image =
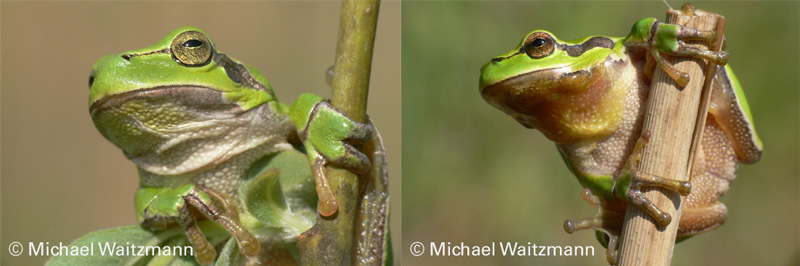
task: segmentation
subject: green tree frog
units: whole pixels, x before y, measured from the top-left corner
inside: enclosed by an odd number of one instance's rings
[[[646,103],[654,66],[658,65],[681,86],[687,83],[689,76],[675,69],[664,59],[664,55],[697,57],[723,66],[727,61],[727,52],[712,52],[685,46],[683,40],[713,41],[713,32],[657,22],[653,17],[636,21],[627,37],[592,36],[571,41],[562,41],[549,31],[537,30],[527,34],[519,45],[509,52],[492,59],[482,67],[479,85],[481,95],[487,102],[511,116],[524,126],[537,129],[554,142],[568,167],[585,189],[583,197],[600,210],[596,216],[575,221],[567,220],[564,225],[567,232],[585,229],[595,229],[608,235],[608,260],[615,265],[617,242],[621,229],[626,206],[630,202],[646,211],[661,227],[669,224],[672,218],[660,210],[639,192],[642,186],[658,186],[677,191],[685,197],[679,222],[678,238],[682,239],[716,228],[724,222],[728,210],[719,200],[734,179],[738,162],[752,163],[760,159],[762,144],[755,131],[748,104],[739,83],[729,66],[718,68],[714,77],[709,114],[689,183],[637,173],[633,167],[649,137],[649,132],[641,132]]]
[[[248,259],[270,264],[282,261],[295,263],[284,246],[295,242],[297,236],[311,227],[317,218],[315,209],[324,217],[337,213],[338,204],[329,187],[325,168],[329,163],[365,175],[375,174],[384,181],[383,145],[372,125],[355,122],[334,108],[324,98],[311,94],[302,94],[291,107],[278,102],[266,78],[258,71],[219,51],[209,37],[200,29],[183,26],[152,46],[105,57],[95,63],[90,80],[89,110],[94,123],[102,135],[117,146],[137,165],[141,180],[135,198],[137,220],[143,227],[158,230],[180,225],[193,249],[197,263],[207,266],[217,258],[216,247],[231,235],[236,245],[230,244]],[[384,232],[387,212],[388,193],[383,182],[368,187],[384,186],[361,212],[373,212],[370,221],[360,221],[362,230]],[[206,236],[197,223],[205,218],[224,228],[222,235]],[[385,233],[361,245],[381,249]],[[353,146],[366,143],[377,148],[368,157]],[[368,253],[379,257],[382,252]]]

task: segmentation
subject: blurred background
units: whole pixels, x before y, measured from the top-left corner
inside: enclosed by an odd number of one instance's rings
[[[633,23],[645,17],[665,18],[666,6],[660,1],[593,2],[581,1],[547,2],[443,2],[409,1],[402,5],[403,199],[403,263],[409,265],[606,265],[605,250],[596,240],[593,232],[583,231],[570,235],[564,232],[562,225],[566,218],[578,219],[594,215],[597,210],[581,199],[582,188],[564,164],[553,144],[537,131],[524,128],[510,117],[486,103],[479,95],[478,82],[481,66],[492,58],[513,49],[528,32],[546,28],[564,41],[592,35],[626,36]],[[800,2],[736,2],[692,2],[696,7],[721,14],[728,18],[726,34],[730,61],[747,95],[758,132],[765,145],[763,156],[757,164],[740,166],[737,179],[722,200],[728,207],[728,221],[720,228],[692,238],[675,246],[672,265],[798,265],[799,256],[800,162],[798,86],[800,29]],[[411,256],[409,246],[416,241],[424,242],[428,250],[430,242],[449,242],[453,245],[489,245],[493,242],[514,242],[561,246],[594,245],[597,252],[593,257],[452,257]],[[677,9],[683,2],[668,1]]]
[[[136,223],[133,199],[139,180],[134,164],[126,159],[120,150],[104,139],[95,128],[88,113],[88,79],[93,62],[104,56],[150,46],[180,26],[193,25],[207,32],[220,50],[260,70],[269,80],[280,100],[290,104],[302,93],[310,91],[329,98],[332,90],[324,82],[325,70],[334,63],[341,2],[119,2],[4,2],[0,5],[0,77],[1,148],[0,159],[0,233],[0,265],[43,265],[47,257],[10,256],[7,247],[13,242],[48,242],[52,245],[65,244],[91,231]],[[382,132],[387,147],[393,203],[392,227],[396,247],[400,247],[400,96],[400,2],[386,1],[381,5],[374,53],[368,113]]]

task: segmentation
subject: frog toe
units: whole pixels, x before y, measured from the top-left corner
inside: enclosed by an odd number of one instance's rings
[[[564,227],[565,231],[570,234],[577,231],[587,229],[594,229],[599,242],[607,247],[607,260],[612,265],[616,265],[618,257],[618,251],[619,229],[610,227],[608,222],[602,216],[598,215],[598,216],[577,220],[565,220]]]
[[[329,161],[322,155],[312,151],[310,155],[312,159],[311,166],[312,172],[315,178],[315,185],[318,197],[318,212],[323,216],[327,217],[333,215],[338,209],[338,203],[329,185],[326,166]]]
[[[663,57],[658,50],[652,50],[652,55],[655,60],[660,68],[673,80],[681,87],[687,86],[690,79],[688,73],[681,71],[676,68]]]
[[[618,261],[619,255],[618,248],[619,238],[621,238],[617,235],[606,235],[609,239],[608,238],[607,255],[607,261],[608,261],[610,265],[616,265]]]
[[[727,64],[728,58],[728,53],[725,51],[715,52],[704,49],[701,49],[693,47],[685,46],[682,44],[679,48],[675,50],[672,54],[678,56],[684,56],[705,59],[718,65],[722,66]]]
[[[194,252],[196,262],[201,265],[208,265],[214,262],[215,258],[216,260],[217,253],[213,246],[206,240],[204,235],[201,232],[198,236],[196,233],[190,233],[189,228],[186,231],[187,236],[190,241],[192,248]],[[200,228],[192,230],[190,232],[200,232]]]
[[[602,227],[602,219],[598,217],[593,217],[577,220],[568,219],[564,223],[564,228],[567,233],[571,234],[577,231],[587,229],[596,229]]]

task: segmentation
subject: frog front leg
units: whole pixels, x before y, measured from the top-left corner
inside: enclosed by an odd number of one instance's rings
[[[324,216],[334,215],[338,208],[338,203],[329,186],[326,167],[329,163],[352,171],[361,175],[366,175],[371,167],[370,160],[353,146],[365,143],[370,138],[372,129],[370,125],[356,122],[332,106],[328,101],[321,97],[313,94],[303,94],[295,102],[291,108],[290,118],[297,129],[299,136],[305,147],[316,181],[316,187],[319,199],[319,213]]]
[[[192,246],[196,261],[202,265],[208,265],[216,259],[217,252],[197,225],[197,220],[194,213],[199,213],[211,220],[221,225],[236,239],[240,251],[243,255],[251,257],[257,255],[260,249],[260,243],[238,222],[238,213],[228,204],[229,200],[222,194],[208,188],[200,188],[192,184],[188,184],[175,189],[165,188],[141,188],[137,190],[136,195],[137,221],[145,227],[160,229],[170,224],[177,223],[184,229],[188,239]],[[223,204],[221,208],[215,205],[215,201]]]
[[[639,21],[634,25],[630,35],[626,40],[626,45],[637,46],[642,46],[648,49],[652,57],[655,61],[679,86],[684,87],[689,83],[689,74],[678,70],[663,57],[661,53],[676,56],[681,56],[705,59],[716,64],[721,66],[726,64],[728,59],[728,53],[724,51],[714,52],[708,50],[691,47],[685,44],[685,41],[701,41],[710,44],[717,40],[716,32],[712,30],[703,30],[674,24],[670,24],[658,22],[655,18],[647,18]],[[652,68],[648,66],[647,70],[650,71]],[[649,77],[653,72],[648,72]]]

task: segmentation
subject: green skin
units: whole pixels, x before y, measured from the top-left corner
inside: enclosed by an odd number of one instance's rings
[[[635,22],[629,35],[625,38],[596,36],[570,41],[559,40],[550,32],[539,30],[529,33],[515,49],[491,60],[483,66],[480,79],[480,92],[486,101],[514,118],[524,126],[537,129],[556,144],[567,165],[585,189],[584,198],[600,210],[596,216],[576,221],[568,220],[564,228],[569,233],[583,229],[594,229],[609,234],[609,263],[616,264],[616,245],[628,201],[645,210],[662,226],[669,224],[672,218],[657,208],[642,196],[639,189],[644,186],[657,186],[675,190],[687,197],[679,223],[678,238],[685,238],[717,227],[724,221],[727,211],[718,200],[734,177],[738,162],[753,163],[759,159],[763,146],[755,131],[748,105],[740,85],[729,66],[718,68],[712,87],[712,103],[696,165],[691,175],[691,184],[647,175],[635,171],[641,152],[649,137],[649,132],[641,132],[644,109],[655,63],[663,69],[679,84],[688,82],[688,75],[676,70],[664,59],[664,55],[686,56],[706,59],[720,65],[727,63],[727,52],[717,53],[685,47],[682,40],[713,41],[713,34],[676,25],[659,23],[652,17]]]
[[[280,157],[283,164],[269,166],[279,170],[284,193],[307,193],[307,188],[319,198],[318,211],[324,216],[334,215],[338,205],[327,184],[325,167],[329,162],[365,175],[372,166],[366,156],[351,146],[372,139],[372,126],[355,122],[329,105],[324,98],[311,94],[304,94],[290,107],[277,101],[267,80],[259,71],[219,52],[202,30],[184,26],[172,32],[153,46],[105,57],[95,63],[90,81],[89,107],[93,121],[102,135],[124,151],[125,155],[137,164],[141,178],[141,188],[137,191],[135,199],[138,223],[151,228],[161,229],[176,223],[184,227],[200,264],[209,264],[216,258],[216,252],[196,225],[197,212],[221,224],[236,238],[241,252],[248,257],[259,254],[259,243],[248,231],[259,227],[257,220],[247,213],[242,199],[252,179],[265,174],[265,162]],[[284,238],[293,238],[312,226],[315,216],[307,214],[283,219],[288,224]],[[305,158],[296,156],[301,145],[305,151]]]

